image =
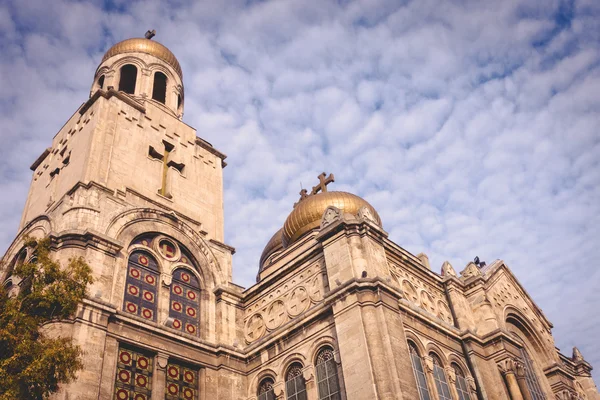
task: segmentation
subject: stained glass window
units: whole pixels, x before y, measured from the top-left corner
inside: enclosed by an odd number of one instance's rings
[[[134,251],[129,258],[124,300],[123,309],[131,314],[135,314],[152,321],[156,321],[158,276],[158,266],[156,260],[148,253],[141,251]]]
[[[430,400],[430,396],[427,384],[427,382],[423,367],[422,362],[415,345],[409,342],[409,349],[413,370],[417,384],[419,395],[421,400]]]
[[[444,369],[440,360],[436,354],[432,353],[430,355],[433,360],[433,373],[434,379],[439,397],[440,400],[452,400],[451,397]]]
[[[199,302],[200,292],[198,280],[191,272],[184,269],[176,269],[173,274],[173,278],[170,291],[170,308],[169,315],[173,320],[172,327],[192,335],[198,335],[199,309]]]
[[[274,400],[276,399],[273,386],[274,386],[274,381],[271,377],[267,377],[262,380],[259,385],[258,390],[258,400]]]
[[[197,389],[198,381],[198,372],[183,365],[171,362],[167,366],[165,396],[165,400],[178,400],[182,399],[187,400],[194,400],[198,399]]]
[[[459,400],[470,400],[470,396],[465,376],[461,368],[455,364],[451,364],[455,372],[456,377],[455,386],[458,394]]]
[[[117,369],[115,391],[115,400],[149,400],[151,396],[153,361],[151,356],[125,348],[120,347],[118,352]]]
[[[286,394],[288,400],[307,400],[306,386],[304,377],[302,373],[303,366],[299,363],[293,363],[288,369],[286,376]]]
[[[524,363],[525,369],[525,374],[526,382],[533,400],[545,400],[546,398],[542,390],[536,375],[535,374],[533,366],[533,362],[524,348],[520,349],[522,359]]]
[[[318,352],[316,360],[316,373],[319,396],[319,400],[337,400],[341,399],[341,391],[338,378],[338,371],[336,363],[334,359],[334,350],[330,347],[324,347]]]

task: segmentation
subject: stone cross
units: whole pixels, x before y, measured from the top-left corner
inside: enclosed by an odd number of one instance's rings
[[[262,318],[258,316],[254,315],[251,319],[248,326],[248,337],[252,339],[256,339],[260,336],[264,326],[264,322]]]
[[[164,150],[162,154],[158,151],[152,146],[149,147],[149,155],[152,159],[161,160],[163,165],[162,172],[162,181],[161,188],[157,190],[159,194],[168,198],[171,198],[172,196],[167,189],[167,181],[169,168],[172,167],[182,174],[185,164],[176,162],[174,160],[170,160],[169,158],[175,146],[163,140]]]

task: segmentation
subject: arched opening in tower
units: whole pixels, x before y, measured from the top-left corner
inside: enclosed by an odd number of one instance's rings
[[[104,85],[105,77],[105,75],[102,75],[98,80],[98,87],[99,89],[103,89]]]
[[[137,75],[137,68],[133,65],[129,64],[123,66],[120,71],[119,91],[122,91],[130,94],[134,94],[135,90]]]
[[[167,78],[164,74],[160,72],[156,72],[154,76],[154,82],[153,86],[152,99],[156,100],[164,104],[165,104],[166,96]]]

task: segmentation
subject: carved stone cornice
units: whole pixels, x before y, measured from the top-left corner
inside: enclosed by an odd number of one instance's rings
[[[512,374],[518,377],[524,377],[524,368],[523,364],[519,361],[515,359],[511,358],[506,358],[497,363],[499,369],[503,376],[508,374]]]

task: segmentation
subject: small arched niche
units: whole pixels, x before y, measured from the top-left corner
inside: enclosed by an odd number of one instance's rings
[[[137,77],[137,67],[131,64],[123,65],[120,70],[119,91],[121,91],[130,94],[134,94],[135,92]]]
[[[98,82],[98,89],[102,89],[104,88],[105,76],[106,75],[101,75],[98,79],[97,84]]]
[[[161,72],[157,71],[154,75],[153,85],[152,98],[153,99],[162,103],[165,104],[166,100],[167,83],[167,79],[166,75]]]

